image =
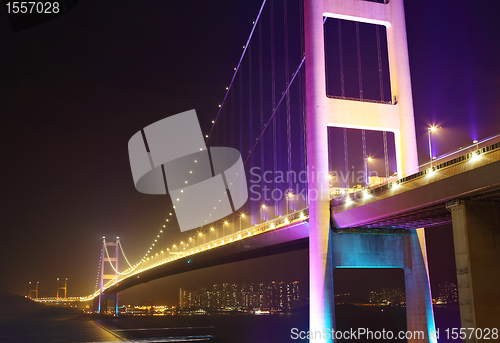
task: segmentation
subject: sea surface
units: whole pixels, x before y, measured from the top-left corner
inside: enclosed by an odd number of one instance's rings
[[[84,315],[71,311],[56,310],[27,316],[8,316],[0,317],[0,342],[22,343],[27,342],[120,342],[124,341],[141,342],[200,342],[205,341],[223,343],[236,342],[240,343],[291,342],[308,342],[304,339],[291,339],[292,329],[308,331],[308,312],[305,308],[298,312],[266,315],[187,315],[128,317],[117,318],[97,315]],[[406,330],[406,316],[404,308],[394,307],[358,307],[350,305],[336,306],[336,312],[338,317],[337,330],[345,330],[361,327],[373,330],[399,331]],[[436,323],[441,332],[447,328],[461,327],[457,307],[440,307],[435,309]],[[353,342],[406,342],[406,340],[374,340],[358,339]],[[440,336],[439,343],[455,342]],[[341,343],[354,340],[337,340]]]

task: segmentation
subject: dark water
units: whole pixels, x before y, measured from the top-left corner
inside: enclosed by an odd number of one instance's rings
[[[189,315],[158,317],[136,317],[113,319],[107,319],[103,321],[104,325],[126,339],[137,339],[155,336],[162,337],[210,336],[208,341],[220,343],[241,342],[289,342],[291,329],[295,327],[307,330],[308,322],[308,315],[306,311],[302,313],[287,313],[271,315],[201,315]],[[296,342],[306,342],[306,340],[292,340]]]
[[[308,331],[308,313],[305,309],[295,313],[256,316],[244,315],[182,315],[159,317],[123,317],[116,319],[111,317],[80,315],[72,313],[46,315],[42,316],[10,317],[0,318],[0,342],[41,342],[109,342],[145,340],[159,342],[169,342],[206,341],[224,343],[236,342],[240,343],[269,342],[306,342],[307,340],[291,339],[291,328]],[[397,307],[375,308],[362,308],[348,305],[336,306],[337,330],[347,330],[351,327],[364,327],[373,330],[388,330],[397,331],[406,329],[405,310]],[[440,307],[435,309],[436,323],[442,332],[447,328],[461,327],[457,308]],[[439,343],[454,342],[441,335]],[[354,342],[368,342],[368,340],[359,339]],[[405,342],[405,340],[390,340],[390,342]],[[339,343],[348,341],[339,339]],[[376,340],[377,343],[385,340]]]
[[[439,343],[458,342],[463,342],[459,339],[454,340],[446,337],[445,329],[461,328],[461,324],[459,308],[458,304],[454,306],[450,306],[436,307],[434,308],[436,327],[440,332]]]
[[[115,337],[98,326],[86,316],[75,315],[65,316],[51,316],[38,316],[6,317],[0,318],[0,342],[30,343],[35,342],[69,342],[116,341]]]

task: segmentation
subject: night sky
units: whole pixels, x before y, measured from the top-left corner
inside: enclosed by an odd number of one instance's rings
[[[130,170],[127,147],[128,139],[143,127],[171,115],[195,108],[203,131],[207,132],[215,116],[260,6],[260,1],[133,1],[119,0],[93,1],[81,0],[75,8],[62,17],[40,26],[12,34],[5,11],[0,10],[0,112],[2,116],[2,203],[0,256],[2,260],[0,290],[26,295],[29,281],[40,281],[40,296],[55,296],[55,277],[69,278],[69,296],[84,296],[94,291],[102,237],[120,237],[128,258],[133,264],[142,257],[167,215],[168,197],[141,194],[135,190]],[[436,156],[500,132],[500,53],[497,17],[499,6],[496,1],[441,0],[437,1],[406,1],[407,30],[420,164],[428,159],[427,128],[430,123],[442,126],[433,143]],[[308,271],[308,251],[302,251],[216,267],[166,278],[125,291],[120,297],[124,301],[139,303],[146,301],[176,303],[178,287],[192,288],[217,282],[257,282],[298,280],[307,293]],[[432,282],[453,281],[453,249],[450,227],[442,227],[427,235]],[[382,276],[374,279],[374,288],[383,285]]]

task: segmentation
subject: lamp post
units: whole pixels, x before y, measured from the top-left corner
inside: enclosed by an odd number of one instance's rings
[[[265,203],[264,205],[263,203],[260,210],[261,210],[261,222],[262,222],[266,221],[264,219],[264,211],[266,207]]]
[[[210,243],[212,240],[212,232],[214,231],[214,227],[211,227],[210,230]]]
[[[474,140],[473,143],[476,144],[476,150],[479,150],[478,145],[478,140]]]
[[[436,126],[432,126],[428,128],[428,136],[429,148],[430,166],[432,169],[432,163],[433,159],[432,155],[431,140],[431,132],[435,132],[437,129],[437,127]]]
[[[245,214],[243,213],[241,213],[240,220],[240,225],[239,232],[241,232],[242,226],[242,218],[246,217],[245,216]]]
[[[289,202],[291,202],[293,195],[293,193],[292,192],[288,192],[286,198],[287,216],[289,213]]]
[[[367,156],[366,159],[366,174],[365,178],[366,177],[365,181],[367,186],[371,185],[370,184],[369,176],[369,172],[368,163],[372,161],[374,159],[371,157]]]

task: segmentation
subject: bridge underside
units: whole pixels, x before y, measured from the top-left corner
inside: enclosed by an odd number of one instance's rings
[[[308,248],[309,244],[309,222],[296,223],[275,231],[269,234],[262,234],[251,237],[222,246],[191,255],[183,257],[169,263],[163,264],[125,279],[104,291],[107,294],[113,294],[142,283],[146,283],[153,280],[182,273],[224,264],[277,254]]]
[[[446,202],[441,203],[436,205],[430,206],[396,215],[391,216],[381,219],[372,221],[362,225],[341,229],[336,228],[335,230],[348,231],[353,231],[361,229],[397,229],[412,230],[420,228],[428,228],[452,223],[452,217],[451,213],[446,207]],[[486,192],[479,191],[465,197],[461,197],[462,200],[500,202],[500,187],[498,187]]]

